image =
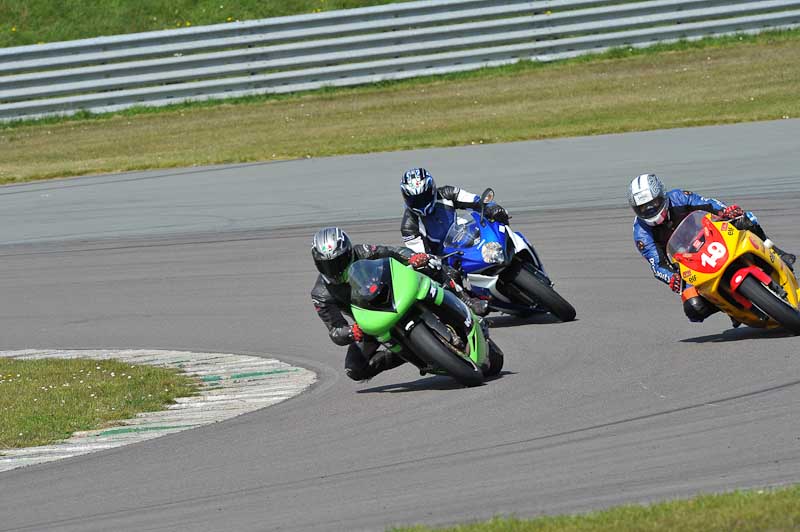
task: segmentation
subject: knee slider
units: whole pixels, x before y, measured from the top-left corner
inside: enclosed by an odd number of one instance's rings
[[[352,368],[349,367],[344,369],[349,378],[355,381],[361,381],[366,380],[370,378],[370,376],[368,372],[362,369]]]
[[[370,369],[373,374],[372,376],[376,375],[381,372],[392,369],[406,362],[398,355],[387,350],[380,350],[370,361]]]
[[[700,296],[688,298],[683,304],[684,311],[688,319],[692,322],[702,322],[709,316],[716,312],[718,309]]]

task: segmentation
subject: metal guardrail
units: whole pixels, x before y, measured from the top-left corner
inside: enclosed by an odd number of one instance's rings
[[[800,27],[800,0],[541,0],[537,1],[491,0],[427,0],[313,14],[0,49],[0,121],[88,111],[105,112],[136,106],[162,106],[189,100],[219,99],[257,94],[294,92],[329,86],[342,86],[454,72],[508,64],[524,59],[546,61],[605,51],[618,46],[641,47],[656,43],[770,29]]]

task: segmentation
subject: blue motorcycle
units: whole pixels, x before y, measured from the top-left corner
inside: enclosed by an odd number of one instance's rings
[[[534,248],[521,233],[513,231],[509,225],[487,220],[484,215],[484,206],[494,198],[494,191],[487,188],[481,196],[481,212],[467,211],[469,219],[457,218],[451,226],[443,242],[444,248],[443,258],[453,267],[466,273],[465,286],[474,296],[488,300],[490,309],[508,314],[523,316],[538,312],[549,312],[564,322],[574,320],[576,313],[574,307],[556,292]]]

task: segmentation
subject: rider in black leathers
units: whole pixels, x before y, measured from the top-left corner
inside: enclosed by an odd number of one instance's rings
[[[451,282],[435,257],[422,253],[417,253],[407,248],[366,244],[353,245],[345,232],[335,226],[319,230],[315,235],[312,246],[312,256],[320,273],[311,292],[312,301],[319,317],[327,327],[331,340],[339,346],[349,345],[345,361],[345,371],[350,378],[357,381],[369,379],[381,372],[401,365],[405,360],[398,354],[385,349],[379,349],[380,344],[373,338],[363,333],[357,324],[350,325],[344,315],[352,318],[350,285],[345,278],[345,273],[350,264],[361,259],[393,258],[404,264],[409,264],[452,290]]]

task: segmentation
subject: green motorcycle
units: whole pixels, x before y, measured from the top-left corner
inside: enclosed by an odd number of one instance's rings
[[[349,267],[348,278],[351,288],[351,308],[353,317],[362,330],[417,367],[422,375],[429,373],[448,375],[467,387],[481,385],[485,378],[499,374],[503,364],[503,353],[492,340],[487,338],[479,321],[462,301],[431,278],[404,265],[395,259],[386,258],[374,260],[358,260]]]

